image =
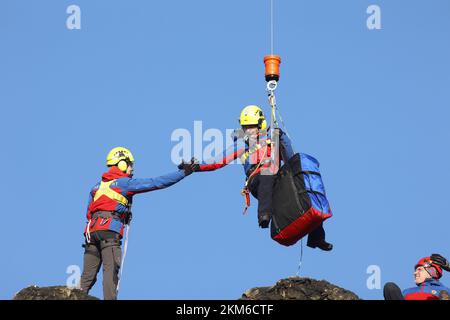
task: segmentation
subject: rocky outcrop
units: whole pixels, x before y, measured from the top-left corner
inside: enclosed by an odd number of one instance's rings
[[[450,294],[446,291],[442,290],[440,293],[440,300],[450,300]]]
[[[279,280],[276,284],[270,287],[258,287],[247,290],[241,297],[242,300],[361,300],[358,296],[352,292],[334,285],[326,281],[322,280],[320,281],[308,278],[295,277]]]
[[[99,300],[98,298],[88,295],[82,291],[77,289],[71,289],[65,286],[59,286],[43,287],[31,286],[21,290],[13,298],[13,300]]]
[[[270,287],[258,287],[247,290],[242,296],[240,300],[360,300],[358,296],[352,292],[334,285],[324,280],[320,281],[308,278],[294,277],[280,280],[274,285]],[[98,298],[88,295],[77,289],[70,289],[64,286],[58,286],[44,287],[30,286],[17,293],[12,300],[98,300]]]

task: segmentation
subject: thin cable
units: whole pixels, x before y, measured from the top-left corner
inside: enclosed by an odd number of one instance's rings
[[[297,271],[296,276],[299,277],[301,269],[303,258],[303,239],[301,239],[301,252],[300,259]]]
[[[288,138],[292,140],[292,139],[287,129],[283,119],[280,112],[279,108],[277,107],[276,111],[277,111],[279,119],[280,119],[281,124],[283,128],[283,130],[286,134]],[[293,147],[294,154],[296,153],[296,149],[293,145],[292,149]]]
[[[273,51],[274,43],[274,30],[273,13],[273,0],[270,1],[271,6],[270,10],[271,14],[271,55],[273,55],[274,49]]]

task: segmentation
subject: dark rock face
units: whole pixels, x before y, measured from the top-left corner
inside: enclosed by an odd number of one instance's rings
[[[360,300],[357,295],[349,291],[331,284],[323,280],[320,281],[308,278],[294,277],[280,280],[274,286],[268,287],[260,287],[249,289],[242,295],[241,300]],[[64,286],[39,287],[35,286],[30,286],[17,293],[12,300],[100,300],[97,298],[86,294],[80,290],[76,289],[70,289]]]
[[[241,297],[242,300],[360,300],[360,298],[354,293],[331,284],[325,280],[320,281],[308,278],[294,277],[291,278],[279,280],[273,287],[258,287],[247,290]]]
[[[442,290],[440,293],[440,300],[450,300],[450,294],[446,291]]]
[[[13,298],[13,300],[100,300],[97,298],[86,294],[82,291],[77,289],[70,289],[65,286],[59,286],[43,287],[31,286],[21,290]]]

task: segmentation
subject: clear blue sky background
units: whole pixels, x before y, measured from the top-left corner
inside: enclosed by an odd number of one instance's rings
[[[67,265],[82,265],[82,237],[88,193],[105,169],[105,157],[110,148],[123,144],[135,152],[137,177],[151,177],[173,171],[171,133],[178,128],[193,130],[193,120],[203,120],[203,128],[234,129],[241,107],[256,103],[267,109],[262,57],[269,52],[269,2],[260,0],[194,1],[10,1],[0,2],[0,88],[2,159],[2,244],[0,275],[0,299],[10,299],[17,291],[31,284],[42,286],[65,284]],[[276,1],[275,6],[275,51],[282,56],[282,74],[277,98],[296,149],[318,157],[335,216],[325,224],[328,239],[336,245],[331,254],[305,248],[301,275],[329,281],[353,291],[365,299],[382,299],[382,291],[366,289],[367,266],[379,265],[383,283],[394,280],[403,288],[413,285],[413,264],[421,257],[436,251],[448,256],[450,156],[449,143],[450,92],[450,1],[444,0]],[[134,216],[120,299],[237,299],[248,288],[275,284],[276,280],[296,274],[301,246],[284,247],[271,240],[268,231],[257,229],[256,200],[247,216],[241,216],[243,174],[240,166],[230,166],[214,173],[195,174],[169,189],[135,196]],[[382,31],[368,31],[366,9],[371,3],[382,6]],[[66,29],[66,9],[72,3],[82,7],[82,30]],[[101,282],[90,293],[102,297]],[[448,274],[442,282],[450,283]]]

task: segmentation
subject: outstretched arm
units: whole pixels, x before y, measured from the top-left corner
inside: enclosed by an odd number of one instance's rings
[[[184,170],[179,170],[174,172],[157,177],[153,178],[142,178],[140,179],[132,178],[127,181],[125,187],[127,191],[127,195],[131,196],[135,194],[147,192],[167,188],[180,181],[186,176]]]
[[[227,165],[242,155],[245,151],[243,147],[239,147],[236,139],[234,143],[230,148],[223,151],[221,155],[218,158],[207,161],[200,164],[199,165],[198,171],[213,171],[221,168]]]

